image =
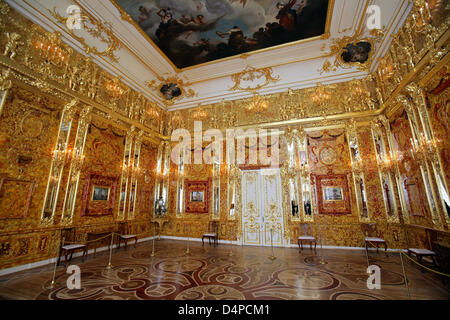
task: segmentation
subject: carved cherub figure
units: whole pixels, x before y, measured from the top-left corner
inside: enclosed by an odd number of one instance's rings
[[[99,80],[98,79],[98,68],[95,64],[93,66],[93,70],[91,79],[91,83],[88,90],[88,97],[92,99],[95,99],[97,92]]]
[[[10,68],[5,70],[1,71],[0,78],[0,90],[6,90],[12,87],[12,83],[10,79],[9,78],[11,74]]]
[[[69,72],[66,76],[69,80],[69,88],[73,90],[75,90],[78,84],[79,78],[79,74],[80,70],[78,66],[74,66],[69,68]]]
[[[3,54],[6,56],[9,56],[10,59],[14,59],[17,54],[17,50],[19,46],[24,44],[24,43],[20,41],[21,37],[19,34],[6,32],[6,35],[8,40]]]

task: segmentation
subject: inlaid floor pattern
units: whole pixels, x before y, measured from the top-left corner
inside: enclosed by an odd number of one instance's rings
[[[186,242],[170,240],[156,241],[155,257],[151,257],[152,242],[145,242],[138,244],[137,248],[113,250],[111,271],[105,269],[109,256],[108,252],[99,253],[94,257],[90,254],[83,264],[80,258],[74,258],[71,263],[79,266],[81,270],[81,289],[68,289],[66,283],[68,275],[63,264],[57,268],[55,288],[47,290],[52,278],[54,264],[0,277],[0,298],[7,299],[176,299],[188,300],[203,299],[232,299],[239,300],[288,299],[292,300],[311,299],[339,300],[366,299],[408,299],[408,293],[404,281],[400,259],[397,254],[390,253],[388,258],[383,253],[369,252],[370,263],[381,266],[381,290],[368,290],[366,283],[368,276],[366,254],[360,250],[346,250],[318,249],[316,254],[305,248],[301,253],[295,248],[274,248],[275,260],[268,259],[271,254],[270,247],[249,247],[221,245],[215,248],[206,244],[204,248],[199,242],[190,242],[190,254],[186,256]],[[412,299],[450,299],[450,290],[442,285],[441,278],[427,271],[423,272],[410,262],[405,261],[406,272]]]

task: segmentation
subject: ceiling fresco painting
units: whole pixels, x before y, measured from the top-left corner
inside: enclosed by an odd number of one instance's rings
[[[143,0],[139,1],[131,0],[115,0],[124,11],[128,13],[135,22],[179,69],[262,49],[322,35],[325,31],[329,0]]]

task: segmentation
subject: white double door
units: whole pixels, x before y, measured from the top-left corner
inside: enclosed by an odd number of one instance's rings
[[[242,178],[242,245],[270,246],[272,241],[274,246],[284,246],[284,230],[283,215],[281,177],[279,169],[264,169],[262,170],[255,170],[243,171]]]

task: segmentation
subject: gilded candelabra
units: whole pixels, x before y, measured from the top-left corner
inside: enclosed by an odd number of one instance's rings
[[[352,161],[351,166],[352,171],[354,174],[358,174],[362,172],[363,170],[363,162],[361,158],[357,158],[359,159]]]
[[[306,164],[301,164],[298,170],[302,178],[305,179],[308,177],[309,173],[309,166],[306,162]]]
[[[391,171],[394,167],[394,162],[386,155],[382,155],[380,154],[375,157],[376,158],[377,166],[380,172],[385,173],[387,173]]]
[[[440,142],[436,139],[427,139],[421,132],[419,139],[413,138],[410,139],[411,147],[410,151],[412,156],[415,161],[419,162],[423,162],[429,160],[434,161],[439,151],[438,146]]]
[[[250,102],[245,108],[248,111],[258,113],[256,114],[262,113],[267,110],[268,106],[268,104],[266,100],[263,97],[259,96],[257,92],[253,92],[253,96]]]
[[[55,172],[59,172],[60,170],[64,165],[66,159],[69,153],[67,149],[65,144],[60,143],[57,147],[53,152],[53,167]]]
[[[73,169],[77,172],[81,171],[84,161],[85,156],[83,155],[81,150],[80,149],[75,147],[74,149],[69,151],[68,156],[70,159],[71,157],[71,162]]]

